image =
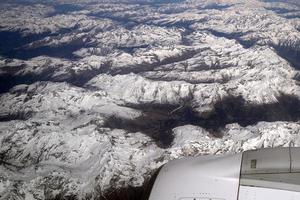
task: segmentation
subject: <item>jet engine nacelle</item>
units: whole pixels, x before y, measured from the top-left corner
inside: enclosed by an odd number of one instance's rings
[[[242,153],[233,155],[207,156],[188,158],[172,161],[163,166],[157,176],[152,189],[149,200],[300,200],[300,148],[269,148],[251,151],[247,151]]]

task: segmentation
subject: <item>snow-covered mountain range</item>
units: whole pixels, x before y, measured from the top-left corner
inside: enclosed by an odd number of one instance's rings
[[[235,0],[56,0],[51,2],[39,0],[15,0],[0,2],[0,199],[23,199],[30,200],[59,199],[140,199],[145,185],[155,170],[170,160],[188,156],[197,156],[209,154],[234,153],[251,149],[282,146],[300,146],[300,6],[297,0],[283,1]]]

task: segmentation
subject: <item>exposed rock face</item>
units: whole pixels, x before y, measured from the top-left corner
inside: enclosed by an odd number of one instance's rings
[[[300,6],[296,1],[277,2],[261,1],[200,0],[174,1],[163,0],[135,1],[131,0],[71,1],[56,0],[51,3],[35,0],[20,1],[0,3],[0,59],[0,199],[125,199],[140,199],[143,186],[155,170],[170,160],[182,157],[210,154],[235,153],[250,149],[283,146],[300,146],[300,48]]]

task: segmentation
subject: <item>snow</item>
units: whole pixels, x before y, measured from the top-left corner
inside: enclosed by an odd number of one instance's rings
[[[151,173],[168,161],[182,157],[212,154],[235,153],[252,149],[283,146],[300,146],[300,128],[299,119],[300,91],[298,62],[300,34],[298,18],[288,18],[293,14],[298,15],[297,4],[258,1],[204,0],[191,0],[175,3],[156,4],[150,1],[139,4],[130,0],[115,1],[57,0],[47,4],[41,2],[37,3],[32,0],[26,5],[15,3],[0,3],[0,30],[18,33],[33,38],[12,51],[30,52],[45,48],[58,54],[33,55],[23,58],[14,53],[2,55],[2,45],[0,51],[0,84],[6,87],[0,94],[0,199],[53,199],[57,196],[96,199],[108,191],[121,188],[142,186],[150,177]],[[243,113],[252,108],[257,115],[244,124],[234,117],[238,114],[228,108],[238,108]],[[79,5],[79,9],[56,13],[57,6],[67,4]],[[168,144],[163,144],[164,137],[171,137]],[[280,13],[275,9],[285,9],[288,13]],[[243,99],[244,105],[238,103],[234,99]],[[282,47],[289,55],[279,52]],[[271,112],[266,119],[260,116],[266,116],[266,112]]]

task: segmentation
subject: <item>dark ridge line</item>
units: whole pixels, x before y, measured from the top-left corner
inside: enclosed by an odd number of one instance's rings
[[[30,113],[25,113],[19,112],[21,113],[17,113],[1,116],[0,114],[0,122],[7,122],[15,120],[19,120],[24,121],[28,119],[32,116],[32,113],[28,112]]]
[[[2,94],[10,91],[14,86],[22,84],[26,84],[29,85],[38,82],[46,81],[53,82],[61,83],[62,82],[66,82],[72,85],[74,85],[78,87],[82,87],[90,80],[96,76],[103,73],[106,73],[110,67],[110,63],[104,63],[99,69],[93,70],[88,70],[79,74],[75,74],[75,72],[71,70],[66,76],[67,77],[63,77],[51,78],[55,71],[55,68],[47,68],[43,73],[36,75],[38,74],[29,74],[20,76],[11,74],[6,74],[0,75],[0,94]]]
[[[127,53],[132,54],[134,53],[136,49],[141,49],[141,48],[145,49],[150,47],[150,45],[148,44],[143,44],[145,45],[131,46],[120,46],[116,48]]]
[[[300,86],[300,72],[298,72],[294,75],[293,79],[297,81]]]
[[[263,7],[267,10],[269,10],[275,12],[275,13],[281,15],[279,14],[284,14],[294,12],[297,10],[290,10],[285,8],[273,7],[272,8],[268,7]]]
[[[300,7],[300,2],[297,0],[263,0],[264,2],[277,3],[279,2],[291,4],[296,6]]]
[[[24,84],[28,84],[26,85],[32,84],[39,81],[49,81],[51,77],[51,76],[54,72],[55,69],[49,69],[49,68],[46,70],[41,74],[35,75],[37,74],[30,74],[19,76],[18,75],[16,76],[12,74],[4,74],[0,75],[0,94],[4,93],[9,92],[10,89],[17,85]]]
[[[0,44],[0,55],[5,56],[3,57],[13,58],[12,54],[16,49],[20,48],[25,45],[37,40],[39,40],[49,35],[51,33],[33,34],[32,34],[24,36],[21,31],[0,31],[0,39],[1,37]]]
[[[25,121],[29,119],[33,116],[34,112],[32,111],[26,111],[28,112],[22,111],[18,111],[14,113],[10,113],[6,114],[0,113],[0,122],[7,122],[15,120]],[[26,102],[31,94],[29,93],[27,93],[27,96],[24,100],[24,102]]]
[[[191,98],[181,105],[136,105],[128,106],[142,111],[143,115],[133,120],[123,119],[117,116],[113,116],[107,119],[103,127],[114,129],[122,129],[131,132],[142,132],[150,137],[162,148],[167,148],[171,146],[174,138],[172,129],[176,127],[190,124],[204,128],[211,134],[216,137],[222,137],[222,131],[227,124],[237,123],[243,127],[250,125],[254,125],[262,121],[268,122],[285,121],[295,122],[300,120],[300,99],[291,95],[281,94],[281,96],[277,97],[278,102],[274,103],[257,105],[248,103],[240,96],[229,96],[216,103],[212,112],[207,114],[206,117],[202,117],[194,111]]]
[[[156,62],[149,64],[134,65],[134,66],[123,67],[118,69],[107,69],[106,73],[112,75],[122,75],[126,74],[133,73],[137,74],[143,72],[152,71],[157,67],[164,65],[180,62],[191,58],[195,56],[198,52],[194,50],[190,50],[185,52],[180,56],[176,56],[168,58],[162,61],[158,61],[158,58]]]
[[[148,5],[152,6],[150,5],[154,6],[168,4],[176,4],[181,3],[187,1],[185,0],[154,0],[146,1],[146,2],[142,0],[132,0],[134,1],[129,1],[128,4],[133,4],[144,5]]]
[[[58,5],[54,4],[52,6],[54,7],[55,11],[50,13],[48,13],[47,17],[52,17],[56,15],[62,14],[66,14],[71,13],[75,11],[79,11],[83,9],[84,7],[80,5],[76,4],[64,3],[62,4],[56,4]],[[50,4],[51,6],[51,3]]]
[[[232,5],[224,4],[213,3],[209,4],[203,7],[198,7],[198,9],[203,10],[210,10],[214,9],[217,10],[221,10],[226,9],[232,7]]]
[[[56,46],[55,47],[49,46],[45,46],[34,48],[18,48],[17,50],[13,50],[1,55],[7,58],[14,58],[23,60],[27,60],[40,56],[48,56],[58,58],[67,58],[71,60],[75,60],[80,58],[72,53],[84,47],[89,47],[81,43],[81,39],[78,39],[78,40],[66,45]]]
[[[174,23],[170,22],[166,23],[154,23],[150,20],[145,22],[146,25],[157,26],[155,27],[170,28],[184,28],[186,33],[185,37],[188,34],[192,33],[194,31],[190,26],[194,24],[194,23],[206,21],[204,19],[200,19],[200,20],[191,21],[187,21],[183,22],[182,21],[178,21]]]
[[[300,20],[300,15],[286,15],[288,16],[283,16],[284,18],[289,19],[294,19],[299,18]],[[298,31],[300,30],[298,29],[297,29]]]
[[[35,57],[44,55],[49,56],[61,58],[66,58],[73,59],[78,58],[72,53],[75,51],[83,47],[87,47],[80,40],[80,38],[76,41],[67,45],[61,45],[56,47],[48,46],[44,46],[33,48],[27,48],[26,45],[33,42],[40,40],[48,36],[54,37],[74,31],[77,27],[71,28],[64,28],[55,33],[47,32],[39,34],[31,34],[24,36],[21,31],[0,31],[0,55],[6,58],[12,59],[13,58],[27,60]]]
[[[187,80],[184,78],[182,78],[176,79],[172,77],[171,78],[167,77],[153,77],[142,74],[138,74],[150,80],[155,81],[163,81],[168,82],[177,81],[181,81],[192,84],[210,84],[217,83],[224,84],[229,82],[230,80],[230,78],[228,77],[224,77],[221,81],[221,79],[212,80],[214,79],[203,80],[197,81],[199,80]],[[177,72],[179,73],[182,71]]]
[[[272,46],[275,50],[278,56],[282,57],[284,59],[290,63],[292,67],[296,69],[296,70],[300,70],[300,49],[298,50],[294,48],[289,47],[291,46],[286,45],[282,44],[284,45],[279,45],[275,46],[275,45]]]
[[[227,39],[233,39],[235,40],[240,44],[246,49],[248,49],[255,45],[257,41],[254,40],[250,41],[241,40],[240,37],[247,33],[238,32],[234,33],[227,33],[221,32],[211,29],[204,29],[202,30],[207,31],[213,35],[217,37],[223,37]]]
[[[41,74],[35,75],[37,74],[17,75],[13,75],[14,73],[13,71],[11,72],[8,71],[7,73],[0,76],[0,94],[6,92],[10,89],[16,85],[21,84],[31,84],[40,81],[65,82],[81,87],[91,79],[96,76],[104,73],[114,75],[121,74],[136,73],[136,74],[153,70],[157,67],[164,65],[180,62],[191,58],[195,56],[198,52],[194,50],[188,50],[181,55],[168,58],[160,62],[159,61],[149,64],[143,64],[136,66],[129,66],[124,68],[118,69],[114,69],[109,62],[104,64],[99,70],[91,70],[83,73],[79,75],[73,74],[70,70],[71,77],[60,77],[55,79],[51,77],[53,74],[55,69],[48,69]],[[140,48],[141,47],[146,48],[149,46],[139,46],[137,47],[130,47],[127,51],[132,51],[136,48]],[[120,47],[126,51],[128,47]],[[18,71],[17,67],[12,70]],[[218,69],[218,67],[215,68]]]

